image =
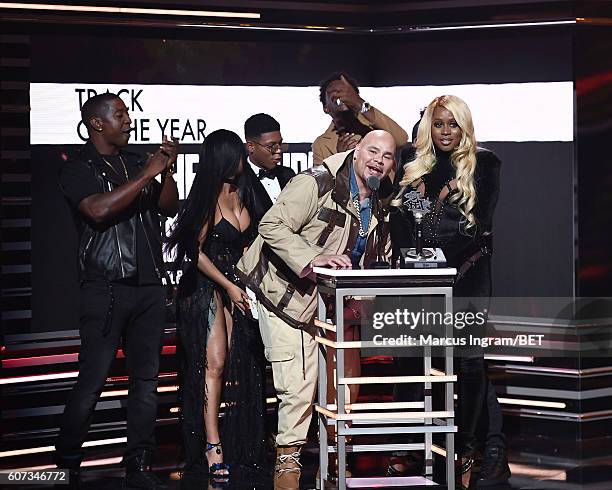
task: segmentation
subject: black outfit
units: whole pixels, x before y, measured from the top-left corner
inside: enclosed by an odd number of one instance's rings
[[[231,310],[231,302],[226,290],[211,280],[196,267],[198,257],[191,257],[180,282],[177,305],[177,325],[180,342],[181,375],[180,392],[182,407],[181,419],[187,472],[206,472],[205,444],[207,440],[203,420],[203,411],[206,403],[205,384],[206,352],[208,336],[213,325],[215,316],[225,307]],[[264,453],[264,365],[263,346],[256,321],[245,315],[234,306],[232,316],[233,325],[231,340],[225,364],[223,399],[226,404],[221,433],[225,463],[252,469],[263,461]],[[254,221],[246,232],[241,232],[223,217],[214,227],[202,247],[202,251],[229,280],[243,288],[235,274],[235,265],[241,257],[245,246],[255,237],[256,228]],[[216,304],[215,291],[219,296],[223,304]],[[220,441],[207,441],[215,444]]]
[[[436,163],[431,172],[422,177],[426,197],[432,202],[432,210],[423,219],[423,230],[424,246],[442,248],[449,266],[457,268],[458,276],[453,289],[453,296],[475,298],[480,297],[485,300],[491,295],[491,275],[490,264],[492,219],[499,192],[499,171],[501,162],[493,152],[479,148],[477,152],[477,162],[474,176],[477,200],[473,213],[476,220],[476,227],[466,228],[466,221],[456,205],[450,202],[452,196],[458,192],[450,183],[455,177],[456,172],[448,153],[436,149]],[[477,444],[476,428],[484,407],[488,407],[489,417],[496,422],[495,431],[489,434],[504,443],[500,428],[501,410],[495,396],[487,393],[492,387],[486,376],[484,360],[482,354],[457,359],[459,401],[457,418],[458,422],[458,451],[463,456],[471,456]],[[414,221],[412,213],[396,208],[391,217],[391,235],[395,255],[399,254],[399,248],[414,247]],[[396,178],[397,189],[404,173],[403,166],[415,158],[414,148],[406,148],[402,151],[400,168]],[[413,187],[409,185],[404,192],[415,190],[420,184],[419,179]]]
[[[145,188],[131,206],[110,222],[101,224],[91,222],[77,210],[81,200],[93,194],[108,192],[140,173],[143,161],[139,156],[128,152],[121,152],[116,156],[101,156],[89,141],[75,159],[68,161],[61,170],[59,178],[60,185],[74,212],[80,236],[78,261],[81,288],[79,309],[81,346],[79,356],[79,374],[75,385],[67,401],[56,446],[58,460],[64,464],[71,461],[78,466],[83,455],[81,447],[87,434],[96,405],[122,338],[127,360],[129,383],[127,426],[127,446],[124,459],[128,461],[152,449],[155,444],[154,435],[157,407],[157,380],[165,314],[164,304],[165,292],[161,284],[162,259],[160,222],[157,207],[161,185],[155,181]]]
[[[125,171],[131,179],[138,173],[144,164],[144,160],[138,155],[128,152],[122,152],[117,156],[100,156],[92,143],[88,142],[76,158],[66,163],[60,172],[60,184],[65,194],[76,213],[80,236],[79,247],[79,272],[81,281],[104,279],[111,281],[138,278],[141,283],[159,283],[164,269],[161,248],[162,237],[157,206],[161,187],[155,180],[143,190],[140,197],[127,209],[110,223],[96,224],[84,219],[78,212],[78,206],[82,199],[96,193],[107,192],[126,182]]]
[[[277,164],[274,169],[266,171],[262,169],[256,175],[248,164],[245,167],[245,174],[249,180],[251,187],[254,202],[252,218],[259,222],[265,213],[269,210],[273,203],[265,188],[261,183],[260,179],[265,176],[271,178],[277,178],[282,191],[286,185],[296,174],[291,168]]]

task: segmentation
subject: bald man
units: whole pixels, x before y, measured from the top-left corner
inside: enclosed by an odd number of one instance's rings
[[[374,202],[367,182],[369,177],[384,179],[394,167],[395,141],[391,134],[383,130],[374,130],[366,135],[352,150],[330,156],[320,165],[307,170],[294,177],[280,194],[277,201],[261,220],[258,237],[237,265],[239,275],[244,284],[254,291],[258,299],[259,324],[267,359],[272,365],[275,389],[280,400],[278,417],[277,456],[275,471],[275,490],[299,489],[301,447],[305,444],[316,390],[317,372],[317,350],[314,338],[314,320],[316,309],[316,287],[312,273],[313,267],[344,269],[365,267],[377,260],[375,247],[380,229],[377,225],[383,218],[383,207]],[[386,256],[390,248],[385,229],[382,233]]]

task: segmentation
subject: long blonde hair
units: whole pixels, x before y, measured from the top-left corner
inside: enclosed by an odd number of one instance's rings
[[[414,160],[404,165],[404,175],[400,183],[401,189],[392,204],[397,206],[406,187],[422,176],[431,172],[436,163],[436,153],[435,145],[431,136],[431,129],[434,110],[438,107],[443,107],[452,113],[458,125],[462,131],[462,136],[459,146],[453,150],[450,157],[452,163],[456,169],[456,176],[458,193],[451,197],[451,202],[456,203],[461,213],[467,221],[466,228],[474,227],[476,222],[473,212],[477,200],[474,178],[474,174],[476,166],[476,154],[477,146],[474,134],[473,122],[470,110],[466,103],[459,97],[452,95],[444,95],[435,98],[427,107],[419,124],[416,140],[413,144],[416,150],[416,155]]]

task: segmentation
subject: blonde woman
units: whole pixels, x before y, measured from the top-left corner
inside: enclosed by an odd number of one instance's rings
[[[493,152],[477,147],[470,109],[461,98],[451,95],[436,97],[427,107],[418,126],[417,136],[411,147],[403,149],[396,179],[397,189],[392,205],[391,234],[395,253],[401,248],[414,246],[414,222],[411,213],[403,210],[406,193],[416,191],[431,201],[431,211],[423,219],[423,232],[424,246],[442,248],[450,266],[457,268],[458,274],[452,293],[457,297],[488,298],[491,294],[490,259],[491,255],[492,219],[499,192],[499,171],[501,162]],[[461,457],[458,479],[459,488],[468,488],[475,449],[481,444],[476,435],[476,428],[480,418],[489,415],[489,429],[485,443],[485,457],[478,483],[479,488],[504,482],[511,476],[507,463],[505,439],[501,431],[501,411],[494,393],[486,393],[492,388],[487,378],[483,355],[479,354],[457,359],[459,403],[457,416],[458,430],[458,451]]]

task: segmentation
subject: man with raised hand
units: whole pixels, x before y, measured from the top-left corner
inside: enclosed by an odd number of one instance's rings
[[[408,134],[396,122],[359,96],[359,88],[357,84],[350,76],[343,72],[337,72],[332,74],[321,84],[319,97],[325,113],[332,117],[332,122],[325,132],[315,139],[312,146],[314,164],[318,165],[329,156],[336,153],[353,149],[365,134],[375,129],[385,130],[391,134],[398,149],[405,145],[408,140]]]
[[[129,385],[127,416],[127,443],[123,463],[126,467],[125,487],[154,490],[168,489],[150,469],[151,453],[155,445],[154,432],[157,410],[157,383],[165,315],[165,292],[161,281],[164,271],[161,246],[162,234],[159,215],[174,216],[178,208],[177,186],[170,174],[177,152],[177,141],[164,140],[156,152],[145,159],[124,149],[130,139],[131,120],[124,102],[116,94],[106,93],[91,97],[82,107],[81,115],[88,132],[89,139],[77,156],[64,164],[59,177],[60,185],[76,216],[79,230],[78,262],[80,283],[79,330],[81,341],[78,378],[67,400],[56,445],[56,465],[70,471],[72,488],[78,488],[80,464],[83,458],[82,446],[90,426],[95,406],[101,394],[121,339],[126,354]],[[161,184],[154,179],[161,175]]]

